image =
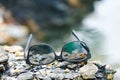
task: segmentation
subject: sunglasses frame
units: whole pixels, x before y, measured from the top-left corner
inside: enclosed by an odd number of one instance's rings
[[[24,56],[27,64],[36,65],[36,66],[39,66],[39,65],[45,65],[54,62],[55,60],[58,60],[58,61],[60,60],[60,61],[67,61],[68,62],[74,63],[74,62],[81,62],[85,60],[86,60],[91,58],[91,54],[88,47],[87,46],[85,42],[81,41],[79,39],[74,30],[72,31],[73,35],[77,38],[78,41],[71,41],[71,42],[69,42],[64,45],[61,50],[61,52],[59,56],[58,55],[56,55],[56,53],[55,53],[55,49],[51,46],[49,44],[46,44],[46,43],[38,43],[39,44],[33,45],[30,48],[28,48],[30,44],[32,38],[32,34],[30,36],[28,40],[27,45],[26,44],[25,53],[27,52],[27,55],[26,54],[24,54]],[[52,52],[53,52],[55,57],[51,62],[48,63],[45,63],[45,64],[42,63],[41,64],[34,64],[29,61],[29,53],[30,53],[30,49],[36,46],[45,45],[52,49]],[[65,45],[66,45],[72,42],[79,42],[81,46],[82,45],[83,48],[87,51],[87,57],[84,58],[80,60],[67,60],[67,59],[65,59],[62,56],[63,53],[62,53]],[[28,51],[27,51],[28,50]],[[26,57],[27,56],[27,57]]]
[[[51,48],[53,47],[48,44],[44,43],[39,43],[36,45],[31,46],[28,50],[27,58],[26,59],[26,63],[28,64],[37,65],[35,66],[44,65],[46,64],[38,64],[39,65],[35,64],[34,64],[29,61],[29,57],[30,49],[36,46],[45,45],[52,49],[53,53],[54,53],[55,57],[57,56],[53,48]],[[52,62],[56,59],[54,59],[50,62]],[[45,63],[47,64],[49,63]]]

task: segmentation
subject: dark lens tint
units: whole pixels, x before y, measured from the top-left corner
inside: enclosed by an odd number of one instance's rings
[[[62,50],[62,56],[64,60],[77,62],[82,60],[86,58],[87,58],[87,52],[82,46],[79,41],[73,41],[75,42],[71,42],[65,45],[64,46]]]
[[[28,52],[29,59],[28,59],[30,63],[35,64],[33,65],[37,65],[46,64],[52,62],[55,58],[55,54],[53,49],[49,46],[44,44],[40,44],[42,45],[38,45],[32,46],[29,50],[29,54]]]

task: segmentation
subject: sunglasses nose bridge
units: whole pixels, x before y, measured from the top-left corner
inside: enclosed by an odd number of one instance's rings
[[[63,60],[61,56],[62,55],[56,55],[55,60],[60,61],[62,61]]]

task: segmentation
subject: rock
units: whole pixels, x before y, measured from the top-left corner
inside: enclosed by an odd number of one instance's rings
[[[61,80],[64,79],[64,74],[62,73],[58,73],[60,74],[57,74],[56,78]]]
[[[5,24],[1,25],[0,23],[0,44],[11,44],[9,45],[14,44],[17,42],[19,42],[19,40],[22,40],[28,33],[27,27],[26,29],[25,26],[21,25],[17,25],[17,24],[12,23],[10,24]]]
[[[40,69],[39,72],[41,76],[45,77],[47,73],[46,74],[46,69]]]
[[[6,62],[8,60],[8,56],[6,52],[3,50],[1,46],[0,47],[0,63]]]
[[[71,70],[68,69],[64,70],[64,73],[69,73],[70,71]]]
[[[57,67],[61,67],[65,66],[69,64],[69,62],[65,61],[62,62],[58,63],[60,62],[55,62],[57,63],[56,66]]]
[[[19,74],[23,72],[26,72],[26,68],[27,69],[30,67],[24,62],[26,61],[10,61],[8,64],[9,71],[10,75],[14,75]]]
[[[66,66],[70,69],[73,69],[77,67],[77,64],[72,64],[70,65],[70,64]]]
[[[4,77],[3,75],[2,80],[17,80],[15,77],[5,76]]]
[[[57,74],[53,73],[50,73],[46,75],[51,78],[56,78]]]
[[[91,79],[95,78],[95,73],[96,73],[98,69],[97,66],[93,65],[95,64],[89,63],[85,65],[79,69],[79,73],[81,74],[84,79],[90,79],[93,78]]]
[[[34,78],[33,77],[33,73],[31,72],[25,72],[27,73],[23,73],[19,75],[18,74],[17,80],[26,80]]]
[[[14,15],[14,19],[15,18],[17,19],[13,21],[18,21],[23,24],[27,26],[30,31],[30,32],[34,33],[37,38],[38,38],[42,41],[43,39],[49,41],[57,39],[62,39],[63,41],[62,37],[66,37],[66,36],[76,25],[80,24],[83,18],[88,14],[94,10],[94,3],[96,0],[64,0],[66,1],[62,0],[38,0],[34,1],[34,0],[29,1],[25,0],[26,1],[18,1],[20,0],[13,1],[15,0],[9,1],[10,0],[4,1],[0,0],[0,3],[5,6],[8,10],[10,10],[12,15]],[[19,34],[23,32],[24,31],[19,32],[19,30],[19,29],[16,31],[20,33],[16,33]],[[9,21],[9,18],[7,17],[4,18],[8,21]],[[5,13],[4,15],[6,16]],[[62,34],[57,34],[60,33]],[[51,27],[51,31],[50,29]],[[14,33],[13,35],[15,35]],[[65,36],[63,36],[64,34]]]
[[[0,76],[2,72],[3,73],[5,70],[5,68],[3,64],[0,64]]]
[[[14,45],[10,46],[4,45],[6,46],[2,46],[2,48],[4,51],[5,52],[6,52],[9,58],[9,61],[21,59],[23,60],[24,59],[24,55],[23,48],[20,46]]]
[[[23,48],[20,46],[15,45],[9,46],[5,45],[4,47],[3,45],[3,49],[8,52],[15,53],[15,52],[19,52],[23,51]]]
[[[0,63],[6,62],[8,59],[8,55],[5,54],[3,55],[0,54]]]
[[[16,22],[13,18],[11,12],[8,10],[2,5],[1,4],[0,2],[0,44],[10,44],[10,45],[14,43],[18,42],[18,41],[23,39],[23,37],[25,37],[28,31],[27,32],[27,28],[24,28],[26,27],[17,23]]]
[[[112,80],[113,79],[113,76],[115,72],[115,70],[112,69],[113,68],[107,65],[104,65],[102,64],[102,65],[94,63],[98,67],[98,71],[96,72],[96,75],[95,75],[97,79],[105,79],[106,80],[107,78],[110,78],[110,80]],[[106,66],[107,66],[107,67]],[[109,79],[108,80],[109,80]]]
[[[16,59],[19,55],[19,57],[23,55],[20,54],[23,54],[22,49],[23,48],[17,47],[15,50],[10,48],[14,46],[10,46],[3,49],[4,48],[0,48],[0,54],[3,55],[7,55],[9,59],[8,59],[6,63],[7,65],[7,70],[6,67],[5,68],[3,64],[4,62],[0,64],[0,71],[2,71],[1,78],[1,80],[25,80],[29,79],[36,80],[55,80],[83,80],[87,79],[87,80],[91,79],[106,80],[113,80],[114,75],[116,71],[110,66],[108,65],[103,64],[99,61],[90,61],[85,64],[81,63],[70,63],[66,61],[57,61],[57,60],[47,65],[43,65],[37,66],[26,64],[25,60],[23,59]],[[4,50],[7,49],[7,51]],[[16,55],[17,53],[18,55],[18,56]],[[0,59],[2,59],[1,57]],[[13,51],[10,51],[11,50]]]
[[[73,75],[70,73],[66,73],[65,75],[64,73],[64,78],[71,79],[73,79]]]
[[[113,74],[108,74],[107,76],[107,80],[113,80]]]

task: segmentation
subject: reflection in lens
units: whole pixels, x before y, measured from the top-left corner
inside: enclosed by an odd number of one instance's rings
[[[67,59],[70,60],[77,60],[85,58],[87,55],[88,54],[83,53],[79,54],[78,52],[77,54],[73,54],[69,55]]]
[[[41,55],[37,54],[33,55],[32,54],[29,58],[29,61],[34,64],[41,64],[41,59],[42,61]]]
[[[50,63],[51,62],[53,61],[55,57],[54,52],[51,47],[50,47],[46,45],[38,45],[36,46],[31,48],[31,51],[29,53],[29,59],[30,63],[37,65]]]
[[[50,53],[48,54],[42,54],[44,55],[37,54],[33,54],[33,55],[29,57],[29,61],[34,64],[46,64],[51,62],[52,60],[53,62],[54,56],[55,58],[54,53]]]
[[[82,46],[80,43],[81,42],[71,42],[67,44],[63,47],[62,55],[63,59],[71,61],[76,61],[74,60],[78,61],[82,59],[85,59],[87,56],[87,52]]]

